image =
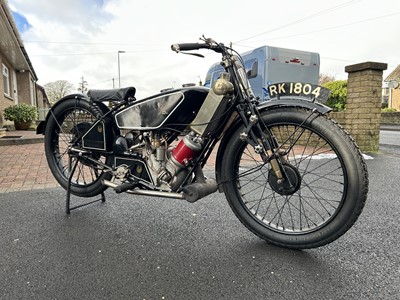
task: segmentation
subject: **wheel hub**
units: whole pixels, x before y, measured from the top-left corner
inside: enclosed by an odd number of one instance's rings
[[[274,191],[282,195],[291,195],[295,193],[300,188],[301,184],[301,176],[298,170],[290,164],[286,163],[282,165],[283,170],[284,178],[282,182],[280,182],[272,169],[269,171],[268,180],[271,187]]]

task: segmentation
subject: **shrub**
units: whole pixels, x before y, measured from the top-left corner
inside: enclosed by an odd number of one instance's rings
[[[347,80],[338,80],[329,82],[323,84],[323,86],[331,90],[331,94],[329,98],[326,103],[326,105],[334,109],[334,111],[341,111],[345,109],[347,97]]]
[[[4,117],[6,120],[18,122],[29,122],[33,121],[37,119],[37,111],[36,107],[30,105],[24,104],[20,104],[16,105],[10,106],[4,109]]]
[[[381,112],[394,112],[398,111],[394,108],[390,108],[386,107],[387,108],[383,108],[382,107]]]

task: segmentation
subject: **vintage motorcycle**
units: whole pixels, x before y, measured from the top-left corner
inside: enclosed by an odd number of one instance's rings
[[[321,103],[329,97],[329,90],[320,86],[298,82],[279,83],[268,87],[271,100],[260,103],[253,95],[241,57],[232,48],[203,37],[200,43],[175,44],[170,47],[176,52],[203,49],[212,50],[222,55],[221,63],[225,70],[210,89],[196,86],[168,90],[141,100],[135,99],[135,87],[107,90],[90,90],[87,95],[73,94],[60,99],[51,109],[45,121],[39,125],[37,132],[45,135],[45,151],[49,166],[58,183],[68,191],[67,212],[69,213],[69,194],[84,197],[92,197],[102,194],[109,187],[120,193],[180,199],[194,202],[216,191],[224,193],[234,213],[247,228],[262,239],[279,246],[297,249],[318,247],[336,240],[352,226],[364,207],[368,190],[368,174],[362,155],[354,141],[342,127],[326,116],[331,109]],[[211,155],[215,155],[215,179],[205,177],[202,169]],[[200,53],[182,52],[201,56]]]

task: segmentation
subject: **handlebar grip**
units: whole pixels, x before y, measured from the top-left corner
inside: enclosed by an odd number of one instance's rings
[[[184,51],[197,50],[201,48],[209,48],[211,47],[207,44],[191,43],[182,43],[180,44],[175,44],[171,45],[172,52],[173,51],[177,52]]]

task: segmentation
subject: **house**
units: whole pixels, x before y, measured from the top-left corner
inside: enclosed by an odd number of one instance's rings
[[[37,107],[42,110],[49,107],[46,94],[43,88],[36,83],[38,79],[20,36],[16,25],[14,21],[6,0],[0,0],[0,66],[2,74],[0,77],[0,129],[7,123],[3,117],[3,109],[14,104],[26,103]]]
[[[400,111],[400,83],[399,85],[400,77],[400,65],[399,65],[388,75],[384,81],[385,82],[387,83],[387,89],[384,95],[388,97],[387,98],[388,107],[396,109],[398,111]]]

